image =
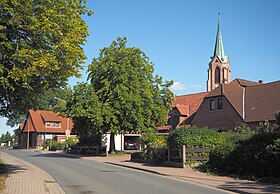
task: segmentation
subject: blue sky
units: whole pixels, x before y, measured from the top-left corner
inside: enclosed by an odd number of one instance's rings
[[[235,78],[241,78],[256,81],[262,79],[265,83],[280,80],[280,0],[274,0],[154,0],[143,0],[139,1],[125,0],[89,0],[89,8],[96,13],[90,17],[84,17],[90,31],[90,36],[84,48],[85,52],[88,57],[85,66],[91,63],[93,57],[97,57],[99,53],[99,49],[110,45],[113,40],[116,40],[117,36],[126,36],[128,40],[128,46],[139,47],[149,57],[155,68],[155,74],[162,76],[164,80],[173,80],[176,84],[172,91],[177,95],[188,94],[206,91],[207,71],[209,59],[213,56],[217,26],[217,21],[218,13],[221,12],[221,28],[223,39],[225,54],[230,57],[231,81]],[[0,134],[8,130],[11,132],[12,128],[5,126],[5,118],[0,118]],[[69,84],[73,85],[78,82],[86,81],[86,70],[83,70],[83,79],[70,78]]]

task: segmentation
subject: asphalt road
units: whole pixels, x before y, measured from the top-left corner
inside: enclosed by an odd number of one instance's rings
[[[228,192],[208,187],[198,185],[158,175],[125,168],[81,159],[56,153],[43,154],[39,152],[16,150],[0,150],[5,152],[35,165],[46,171],[59,183],[66,193],[71,194],[182,194],[207,194],[217,194],[228,193]]]

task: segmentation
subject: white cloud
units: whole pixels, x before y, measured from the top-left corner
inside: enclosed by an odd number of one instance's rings
[[[184,84],[180,82],[174,82],[172,86],[171,85],[171,90],[179,91],[182,90],[186,90],[188,87]]]

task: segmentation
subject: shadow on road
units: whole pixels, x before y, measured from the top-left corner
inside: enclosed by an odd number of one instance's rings
[[[5,164],[5,170],[6,168],[5,174],[15,174],[26,171],[28,169],[24,168],[23,168],[19,165],[17,165]]]
[[[40,153],[42,154],[31,155],[27,157],[45,157],[60,158],[69,158],[74,159],[72,158],[76,159],[79,159],[80,157],[80,155],[71,154],[65,153]]]
[[[280,193],[280,188],[274,185],[262,184],[257,184],[253,182],[251,183],[247,182],[241,183],[239,181],[238,185],[236,182],[228,182],[225,184],[220,186],[219,188],[230,191],[234,191],[235,192],[240,191],[237,193],[252,193],[252,189],[260,191],[260,193]]]

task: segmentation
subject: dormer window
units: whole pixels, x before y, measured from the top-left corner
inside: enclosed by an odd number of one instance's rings
[[[59,128],[61,127],[61,123],[59,122],[46,122],[45,125],[46,127]]]

